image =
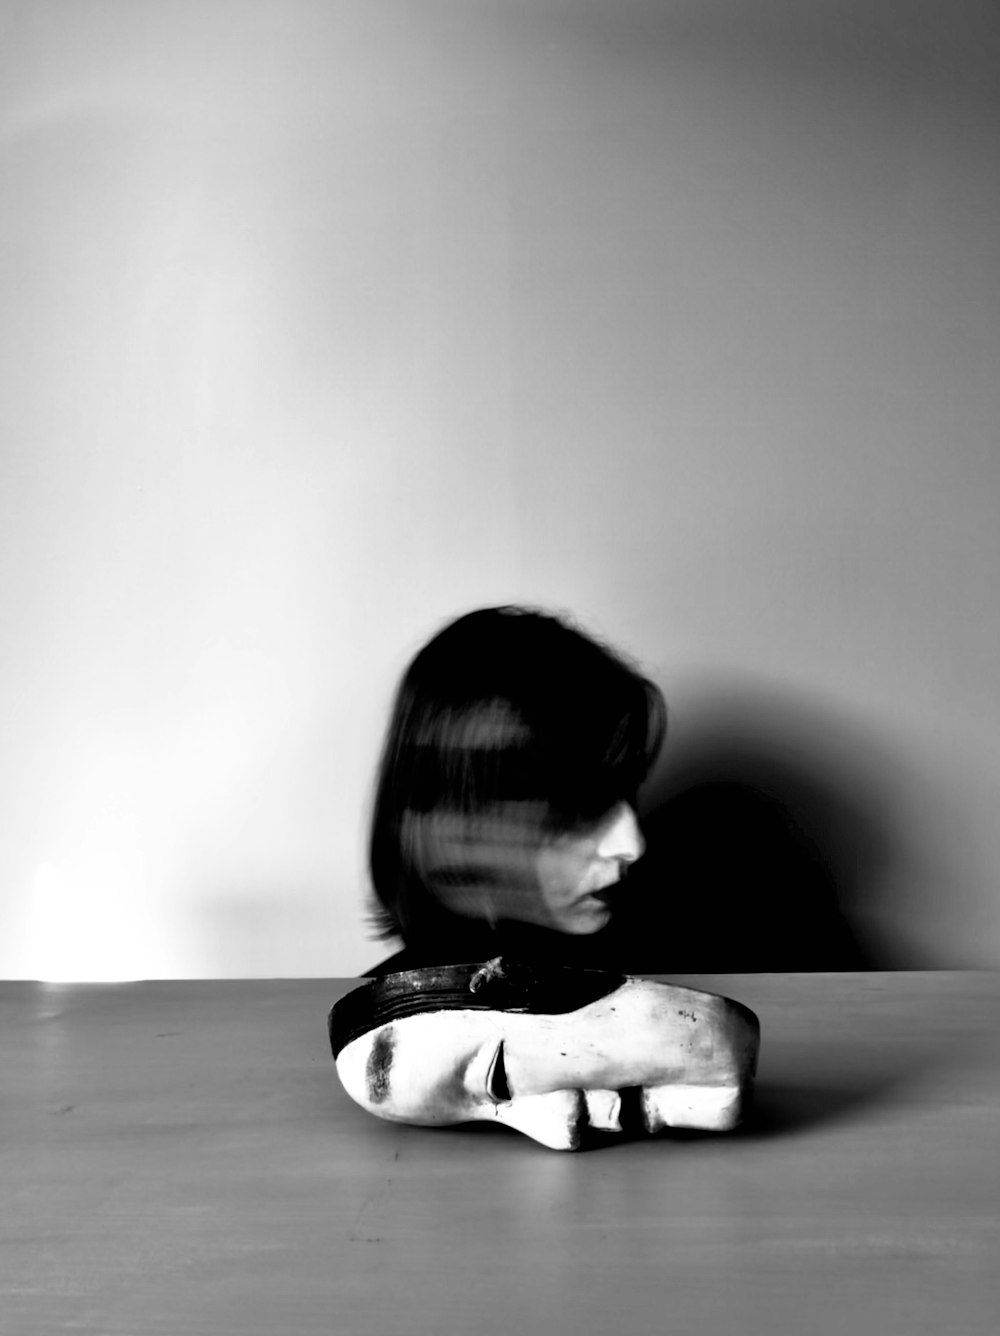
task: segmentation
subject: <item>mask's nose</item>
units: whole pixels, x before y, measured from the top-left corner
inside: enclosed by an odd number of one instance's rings
[[[624,863],[633,863],[645,852],[645,842],[641,833],[635,811],[629,804],[622,802],[615,807],[606,819],[598,844],[597,851],[599,857]]]

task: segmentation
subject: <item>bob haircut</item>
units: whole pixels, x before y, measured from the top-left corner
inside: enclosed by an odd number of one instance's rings
[[[413,659],[397,690],[377,777],[370,842],[370,870],[375,899],[372,920],[378,938],[401,938],[406,945],[433,940],[448,917],[443,901],[449,888],[465,887],[473,900],[488,888],[517,883],[545,840],[589,826],[621,802],[632,803],[663,743],[667,715],[661,691],[617,654],[553,614],[521,607],[503,606],[472,611],[440,630]]]

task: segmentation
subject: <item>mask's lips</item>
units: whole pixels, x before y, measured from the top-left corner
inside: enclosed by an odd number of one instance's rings
[[[581,1091],[582,1117],[578,1118],[574,1149],[587,1149],[606,1145],[609,1135],[614,1135],[616,1140],[627,1140],[644,1139],[648,1134],[642,1107],[642,1087],[623,1087],[617,1092],[618,1100],[615,1110],[617,1127],[613,1128],[602,1125],[603,1119],[594,1122],[587,1106],[585,1094]]]
[[[589,1126],[600,1131],[617,1133],[621,1131],[620,1118],[621,1097],[618,1091],[610,1090],[585,1090],[584,1095]]]

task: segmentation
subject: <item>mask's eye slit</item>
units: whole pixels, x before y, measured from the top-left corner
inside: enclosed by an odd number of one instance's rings
[[[494,1103],[504,1103],[512,1100],[506,1072],[504,1054],[504,1041],[501,1039],[490,1066],[487,1078],[487,1094]]]

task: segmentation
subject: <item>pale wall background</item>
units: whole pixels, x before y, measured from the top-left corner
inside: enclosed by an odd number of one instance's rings
[[[365,938],[363,832],[372,769],[391,688],[410,653],[440,622],[474,605],[521,599],[566,608],[638,657],[668,691],[676,765],[714,743],[792,772],[842,812],[841,859],[861,829],[852,906],[897,965],[1000,965],[1000,10],[982,0],[110,0],[0,6],[0,439],[3,451],[0,700],[0,975],[67,977],[353,974],[386,953]]]

